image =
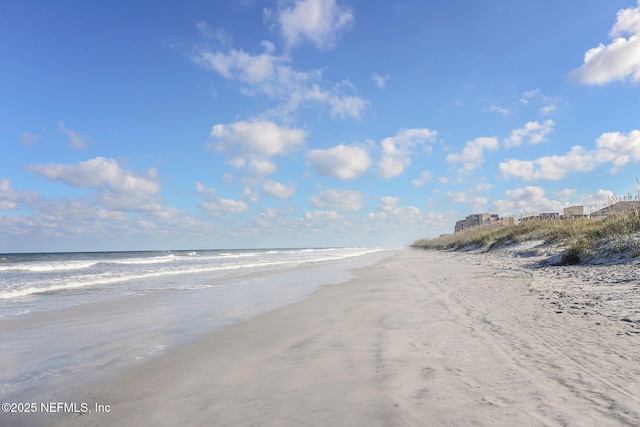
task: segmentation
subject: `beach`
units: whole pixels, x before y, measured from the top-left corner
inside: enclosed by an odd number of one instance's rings
[[[538,270],[526,267],[532,259],[506,254],[451,253],[408,249],[353,272],[351,280],[322,287],[308,298],[230,325],[98,381],[72,387],[51,399],[77,404],[80,410],[41,414],[2,414],[9,425],[105,426],[209,425],[230,426],[334,425],[345,426],[514,426],[613,426],[640,425],[640,335],[636,333],[639,320],[637,306],[607,304],[607,295],[616,295],[617,282],[598,285],[598,276],[581,276],[591,294],[599,286],[599,305],[586,305],[589,296],[577,301],[578,291],[567,269],[591,268],[582,266],[554,267]],[[637,299],[638,281],[623,275],[619,285],[628,287]],[[606,266],[610,278],[614,270],[630,266]],[[567,287],[573,289],[568,297],[557,294]]]

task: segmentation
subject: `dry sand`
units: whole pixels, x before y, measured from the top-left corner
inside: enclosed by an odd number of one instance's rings
[[[355,280],[323,288],[305,300],[234,325],[186,347],[160,357],[99,384],[77,391],[68,400],[110,405],[110,412],[50,418],[66,426],[166,426],[189,425],[239,426],[470,426],[640,426],[640,335],[631,332],[637,318],[624,321],[607,312],[607,305],[590,309],[587,315],[558,308],[551,296],[568,282],[566,277],[524,268],[527,260],[497,255],[462,254],[408,250],[357,272]],[[637,301],[638,282],[633,284]]]

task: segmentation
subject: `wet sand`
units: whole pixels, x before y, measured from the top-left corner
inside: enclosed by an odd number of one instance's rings
[[[620,333],[620,323],[602,311],[584,315],[556,309],[538,283],[543,280],[560,289],[566,279],[544,277],[515,263],[482,255],[407,250],[354,273],[356,277],[348,282],[324,287],[305,300],[224,328],[216,333],[98,383],[72,390],[61,400],[88,403],[91,413],[45,415],[48,424],[79,426],[151,426],[164,425],[271,426],[293,425],[318,426],[466,426],[541,426],[545,425],[598,426],[640,425],[640,335]],[[98,413],[94,409],[97,403],[110,411]]]

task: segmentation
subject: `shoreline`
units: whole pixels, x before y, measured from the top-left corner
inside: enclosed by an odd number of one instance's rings
[[[543,294],[539,281],[505,257],[491,258],[483,254],[445,253],[409,249],[367,267],[351,271],[355,278],[347,282],[322,287],[306,299],[229,326],[105,380],[68,392],[67,401],[109,405],[110,412],[40,416],[32,422],[62,425],[288,425],[526,425],[632,425],[640,423],[639,339],[617,332],[618,322],[607,322],[606,312],[588,316],[557,312]],[[560,277],[553,285],[561,285],[567,281]]]
[[[94,296],[89,287],[86,295],[76,296],[77,291],[25,298],[18,302],[29,313],[15,316],[9,315],[0,318],[0,396],[7,402],[41,402],[56,401],[59,395],[66,390],[103,379],[206,336],[220,328],[270,310],[304,299],[317,289],[328,284],[349,281],[351,270],[368,265],[398,251],[391,248],[349,258],[270,266],[219,277],[201,274],[195,289],[190,289],[176,279],[175,285],[153,288],[145,293],[114,288],[112,295],[99,289]]]

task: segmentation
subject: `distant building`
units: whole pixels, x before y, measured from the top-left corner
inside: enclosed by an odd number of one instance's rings
[[[467,217],[465,220],[468,226],[472,227],[497,222],[499,218],[498,214],[483,213],[481,214],[473,214]]]
[[[558,220],[560,219],[560,215],[561,214],[553,212],[555,213],[542,213],[538,215],[538,219],[545,221],[551,221]]]
[[[579,218],[584,217],[584,206],[572,206],[563,209],[562,216],[560,213],[552,212],[542,213],[522,218],[520,220],[521,223],[533,221],[555,221],[563,219]]]
[[[498,214],[484,213],[479,214],[472,214],[468,216],[463,220],[457,221],[454,228],[454,232],[457,233],[473,228],[481,227],[493,224],[496,225],[511,225],[515,223],[515,221],[512,217],[500,218]]]
[[[599,210],[591,213],[591,217],[601,217],[608,216],[613,214],[617,214],[631,212],[640,212],[640,201],[621,201]]]
[[[502,225],[507,226],[515,225],[515,219],[512,217],[501,217],[499,220],[499,221]]]
[[[575,218],[584,217],[584,207],[580,205],[581,206],[574,206],[568,207],[563,209],[563,217],[568,218]]]
[[[555,212],[542,213],[521,218],[519,224],[535,221],[554,221],[581,218],[596,217],[603,217],[616,214],[632,212],[636,212],[640,213],[640,200],[635,201],[621,201],[594,212],[589,215],[584,214],[584,206],[571,206],[563,209],[562,214]],[[470,215],[463,220],[457,221],[455,227],[455,234],[471,228],[492,224],[509,225],[515,224],[514,218],[510,217],[499,218],[496,214],[483,213]]]

